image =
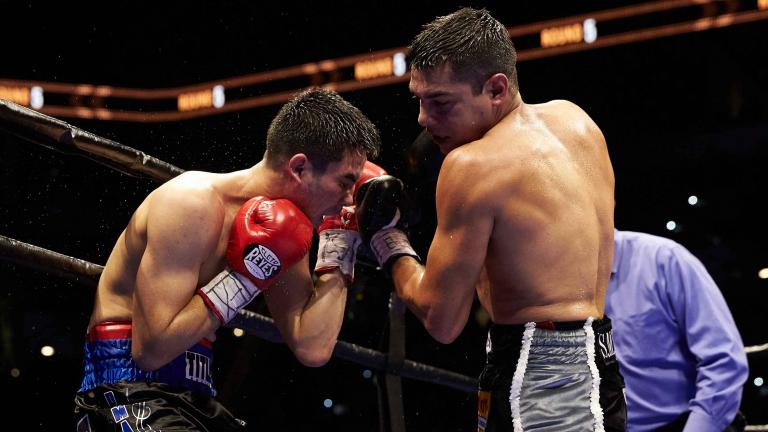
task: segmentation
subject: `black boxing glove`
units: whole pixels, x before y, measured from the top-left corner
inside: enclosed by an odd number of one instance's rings
[[[391,265],[398,257],[407,255],[419,259],[411,245],[405,232],[406,224],[407,199],[403,182],[399,179],[388,175],[383,175],[369,180],[359,186],[355,194],[356,214],[359,232],[364,242],[370,246],[381,268],[389,269]]]

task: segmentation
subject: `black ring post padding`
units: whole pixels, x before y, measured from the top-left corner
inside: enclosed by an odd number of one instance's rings
[[[0,99],[0,129],[17,137],[62,153],[84,157],[133,177],[145,177],[164,182],[184,172],[182,169],[132,148],[88,132],[62,121],[9,101]]]
[[[405,432],[404,412],[401,374],[405,359],[405,305],[393,290],[390,294],[389,307],[389,335],[387,357],[387,368],[385,378],[385,385],[389,418],[390,432]]]
[[[387,374],[400,375],[405,361],[405,305],[394,291],[390,294],[389,307],[389,336],[387,357]]]
[[[63,276],[95,287],[103,267],[98,265],[0,235],[0,259],[30,268]],[[432,383],[467,392],[474,393],[477,388],[476,380],[453,372],[414,362],[405,359],[401,372],[401,377]],[[337,341],[333,353],[334,357],[352,362],[377,371],[387,371],[387,356],[380,352],[343,341]],[[269,341],[280,343],[282,339],[272,319],[247,310],[243,310],[226,326],[241,328],[256,336]]]

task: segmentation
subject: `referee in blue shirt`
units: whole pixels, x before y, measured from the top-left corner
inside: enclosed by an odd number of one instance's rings
[[[748,370],[744,346],[731,314],[719,289],[700,261],[681,245],[671,240],[647,234],[616,230],[615,245],[611,277],[606,298],[606,312],[613,321],[615,347],[626,386],[629,432],[658,431],[713,432],[741,430],[743,421],[738,411]]]

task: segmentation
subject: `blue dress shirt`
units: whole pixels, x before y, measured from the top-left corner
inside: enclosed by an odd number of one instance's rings
[[[671,240],[647,234],[616,230],[612,272],[606,299],[606,311],[613,323],[615,348],[626,383],[629,431],[651,431],[673,421],[683,413],[690,412],[684,432],[721,432],[731,423],[739,407],[748,369],[743,343],[723,296],[701,262],[681,245]]]

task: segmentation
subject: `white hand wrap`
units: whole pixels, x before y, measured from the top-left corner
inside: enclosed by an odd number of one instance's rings
[[[317,259],[315,267],[315,272],[320,273],[338,268],[347,280],[347,283],[352,283],[354,276],[354,269],[357,251],[358,247],[362,241],[357,231],[342,229],[327,229],[319,233],[319,241]]]
[[[207,306],[219,319],[223,325],[230,321],[236,316],[236,314],[262,292],[246,277],[228,269],[226,269],[217,275],[206,285],[198,289],[197,294],[201,296]]]
[[[411,256],[419,260],[420,258],[412,247],[407,237],[404,232],[397,228],[383,228],[374,234],[371,239],[370,245],[381,267],[384,267],[390,258],[405,255]]]

